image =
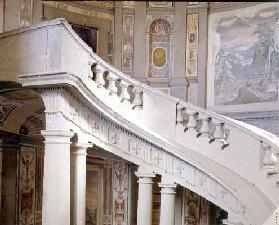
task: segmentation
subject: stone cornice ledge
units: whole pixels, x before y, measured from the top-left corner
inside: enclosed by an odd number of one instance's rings
[[[81,99],[84,98],[87,100],[86,105],[91,107],[93,102],[99,104],[94,104],[95,107],[102,112],[106,116],[115,122],[131,132],[136,133],[142,138],[148,140],[153,143],[169,152],[169,153],[174,154],[185,161],[190,162],[194,166],[204,171],[209,170],[191,158],[186,158],[182,151],[178,150],[185,148],[176,144],[176,146],[171,142],[165,138],[160,136],[156,136],[134,125],[128,121],[124,118],[117,114],[108,107],[107,107],[98,99],[94,96],[83,82],[81,78],[71,73],[65,72],[51,72],[53,73],[40,74],[20,75],[19,79],[23,86],[23,87],[34,88],[41,88],[53,86],[59,86],[74,87],[77,89],[73,89],[74,93],[78,95]],[[219,178],[213,175],[209,175],[214,179],[228,188]]]
[[[162,148],[169,153],[174,155],[184,161],[189,163],[202,171],[206,171],[205,173],[221,184],[229,190],[231,190],[228,186],[223,183],[218,177],[211,175],[215,173],[210,173],[210,169],[206,168],[205,165],[198,163],[191,158],[187,157],[181,150],[185,148],[166,139],[159,136],[154,136],[138,127],[132,124],[119,115],[115,113],[98,99],[94,96],[93,92],[89,90],[87,86],[80,77],[70,73],[66,72],[52,72],[54,73],[24,75],[20,76],[20,80],[23,84],[25,86],[36,88],[42,88],[50,86],[61,86],[76,87],[70,89],[81,99],[86,99],[86,104],[92,107],[92,102],[94,102],[94,106],[117,124],[121,124],[120,126],[124,127],[128,130],[153,143]],[[234,192],[235,196],[238,195]]]

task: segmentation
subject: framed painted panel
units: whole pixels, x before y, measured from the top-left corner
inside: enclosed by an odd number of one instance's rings
[[[257,104],[278,103],[279,54],[279,21],[278,16],[279,7],[278,3],[263,3],[257,5],[231,11],[210,14],[209,20],[208,57],[208,82],[207,105],[210,107],[217,107],[221,108],[228,105],[234,106],[247,105],[252,106]]]
[[[36,148],[29,146],[25,146],[20,146],[19,159],[19,197],[18,195],[19,201],[18,211],[19,217],[19,225],[24,225],[26,224],[31,225],[35,225],[35,198],[36,192],[35,188],[36,180]]]
[[[128,75],[132,75],[133,71],[133,54],[134,30],[134,15],[128,14],[123,14],[123,24],[122,43],[122,72]]]
[[[169,16],[160,16],[162,17],[147,15],[146,32],[146,72],[148,81],[158,82],[167,81],[172,76],[173,54],[172,42],[174,29],[174,19],[173,15]]]
[[[20,13],[20,27],[24,27],[29,26],[32,24],[33,8],[33,0],[21,0],[19,1]]]
[[[113,224],[116,225],[127,225],[128,223],[128,165],[125,163],[120,161],[117,161],[113,162],[113,174],[112,178],[113,190]]]
[[[199,25],[198,27],[199,20],[199,16],[198,12],[193,14],[188,14],[187,17],[186,39],[186,77],[197,77],[198,75],[198,52],[199,32]]]

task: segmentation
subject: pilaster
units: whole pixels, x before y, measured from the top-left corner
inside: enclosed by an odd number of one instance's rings
[[[121,1],[116,1],[115,4],[116,4],[115,9],[115,23],[114,30],[115,28],[114,35],[114,67],[115,67],[120,70],[121,70],[121,58],[122,38],[122,18],[123,14],[122,3]]]
[[[183,100],[186,100],[186,87],[185,68],[185,64],[186,34],[186,2],[175,2],[175,17],[174,38],[173,52],[174,51],[173,57],[174,55],[173,64],[173,74],[171,78],[170,85],[170,89],[171,95],[179,98]]]
[[[134,36],[134,48],[133,77],[138,80],[142,82],[146,82],[145,66],[146,56],[145,48],[146,46],[146,39],[145,41],[146,36],[145,33],[146,29],[145,25],[146,17],[146,2],[144,1],[138,1],[134,3],[136,4],[135,11],[135,27],[134,29],[136,32]]]
[[[208,33],[207,29],[208,25],[208,8],[207,3],[204,7],[200,8],[199,9],[199,37],[206,37],[204,38],[199,38],[199,48],[198,53],[199,57],[198,64],[198,78],[197,97],[197,105],[201,107],[205,108],[206,104],[206,95],[207,65],[207,39]]]

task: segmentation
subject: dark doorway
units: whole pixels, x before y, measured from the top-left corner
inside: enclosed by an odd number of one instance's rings
[[[98,29],[93,27],[84,26],[73,24],[71,24],[71,25],[73,29],[81,38],[89,47],[91,47],[94,53],[97,53],[97,37]]]

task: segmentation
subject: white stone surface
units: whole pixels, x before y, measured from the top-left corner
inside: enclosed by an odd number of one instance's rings
[[[267,172],[263,167],[263,159],[265,151],[262,144],[269,146],[278,158],[279,146],[279,140],[276,136],[255,127],[230,119],[181,101],[176,98],[168,96],[126,76],[102,60],[89,49],[73,32],[67,23],[61,19],[36,25],[30,28],[11,32],[0,35],[0,47],[9,40],[12,53],[12,42],[18,43],[21,38],[25,40],[26,33],[32,35],[25,41],[26,46],[31,43],[33,36],[41,40],[43,49],[48,51],[48,55],[43,51],[38,51],[39,57],[33,57],[24,51],[26,56],[17,60],[11,58],[11,63],[7,68],[5,64],[0,64],[0,78],[21,82],[24,87],[32,88],[37,87],[41,89],[41,94],[46,107],[46,130],[54,129],[53,120],[66,130],[72,130],[87,134],[91,142],[96,143],[98,146],[138,165],[144,166],[158,174],[173,176],[174,182],[190,189],[228,211],[230,219],[243,224],[263,224],[278,205],[279,192],[275,181],[267,176]],[[88,65],[94,61],[102,68],[117,77],[122,81],[142,91],[142,107],[133,109],[133,104],[128,101],[121,102],[120,95],[109,95],[110,91],[103,86],[97,88],[97,84],[89,78],[89,72]],[[186,129],[189,111],[199,115],[191,119],[197,122],[199,130],[201,118],[210,118],[209,135],[198,135],[199,131]],[[62,36],[65,42],[59,47],[53,49],[53,42],[45,40],[45,35],[37,35],[46,30],[54,35],[51,37],[58,41]],[[225,135],[223,139],[214,139],[214,125],[224,123]],[[184,122],[177,124],[177,109],[178,105],[185,107]],[[42,69],[30,65],[39,65],[42,58],[46,59],[47,66]],[[18,64],[25,66],[14,71]],[[13,74],[13,77],[5,77],[7,73]],[[20,80],[16,77],[21,74]]]
[[[176,184],[172,183],[159,183],[159,187],[161,188],[161,202],[160,221],[160,225],[174,225],[175,223],[175,198],[176,190],[175,192]]]
[[[45,139],[44,171],[43,186],[43,195],[42,218],[42,225],[70,225],[70,143],[70,139],[74,134],[73,132],[65,131],[46,130],[41,132]]]
[[[138,178],[138,192],[137,213],[137,225],[152,225],[152,187],[153,183],[152,178],[154,178],[156,174],[149,172],[150,173],[146,172],[138,171],[135,173]]]
[[[86,223],[86,154],[87,148],[92,147],[92,144],[84,143],[74,143],[71,147],[73,163],[73,175],[72,173],[73,179],[73,191],[71,196],[73,199],[72,213],[73,213],[72,217],[72,221],[73,225],[85,225]]]

